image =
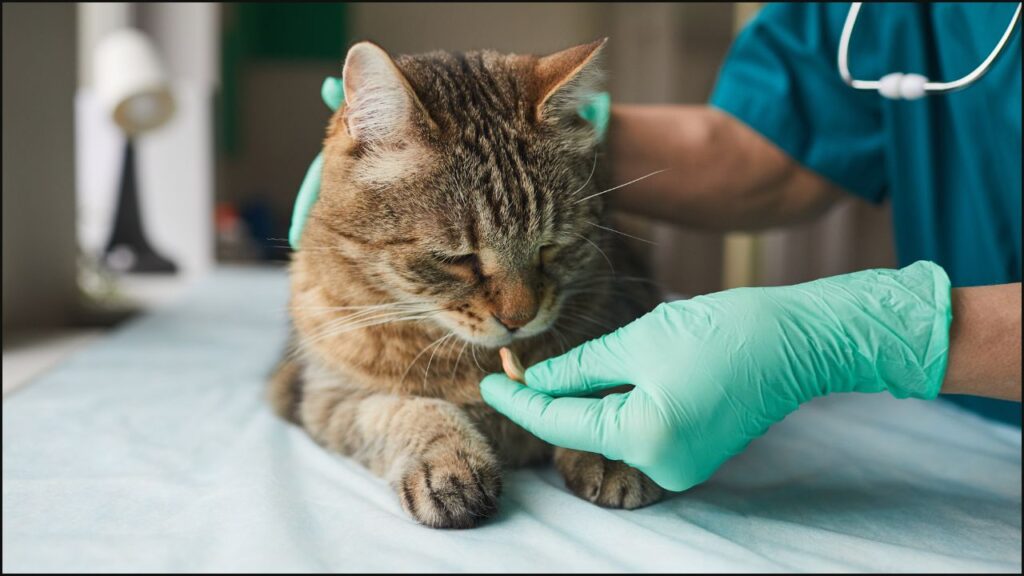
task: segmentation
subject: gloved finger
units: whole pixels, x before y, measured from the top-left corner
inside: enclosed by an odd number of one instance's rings
[[[320,189],[320,179],[323,163],[323,153],[321,152],[316,157],[308,169],[299,189],[293,209],[291,224],[289,231],[289,242],[294,250],[299,250],[302,233],[310,212],[318,197]]]
[[[537,437],[549,443],[567,448],[603,454],[608,457],[618,459],[621,435],[619,414],[628,398],[628,394],[613,394],[599,399],[579,398],[556,398],[517,383],[500,374],[491,374],[481,381],[481,393],[485,402]]]
[[[321,90],[321,95],[324,102],[332,111],[336,111],[344,100],[344,88],[342,79],[335,77],[328,77],[323,82]]]
[[[616,332],[585,343],[559,356],[538,363],[525,370],[525,382],[529,387],[553,396],[583,396],[629,383],[623,376],[624,368],[619,360],[619,355],[613,351],[618,339]]]

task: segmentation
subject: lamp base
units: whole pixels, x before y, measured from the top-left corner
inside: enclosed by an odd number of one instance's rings
[[[171,261],[156,253],[146,244],[135,246],[124,244],[109,246],[104,258],[105,264],[113,270],[123,273],[167,273],[172,274],[177,272],[177,266]]]

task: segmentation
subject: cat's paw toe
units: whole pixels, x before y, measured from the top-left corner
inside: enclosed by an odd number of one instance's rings
[[[499,465],[490,458],[473,457],[461,451],[454,451],[423,458],[409,467],[402,477],[398,487],[399,497],[404,509],[421,524],[436,528],[471,528],[497,513],[502,484]]]
[[[643,473],[621,462],[608,460],[600,455],[591,453],[563,450],[556,458],[556,462],[566,482],[568,488],[580,497],[604,507],[632,509],[648,505],[660,499],[664,491]]]

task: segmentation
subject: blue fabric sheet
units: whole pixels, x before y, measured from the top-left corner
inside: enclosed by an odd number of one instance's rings
[[[282,270],[221,269],[182,301],[124,326],[3,402],[3,571],[1008,571],[1021,571],[1021,430],[988,421],[946,403],[896,399],[880,394],[816,399],[776,426],[702,486],[643,510],[603,510],[571,495],[551,466],[508,472],[499,515],[478,530],[440,531],[421,527],[406,517],[390,487],[356,463],[324,451],[298,429],[275,418],[264,400],[264,381],[286,337],[286,277]]]

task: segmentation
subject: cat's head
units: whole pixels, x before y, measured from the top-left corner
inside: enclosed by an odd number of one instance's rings
[[[556,320],[567,295],[608,265],[602,252],[603,197],[594,197],[599,140],[595,127],[579,116],[578,108],[598,90],[601,74],[596,62],[604,40],[541,57],[484,51],[461,54],[438,52],[392,58],[382,48],[367,42],[356,44],[348,52],[343,71],[345,102],[332,119],[325,144],[321,194],[307,225],[303,243],[315,250],[328,246],[344,265],[394,302],[403,303],[466,340],[486,346],[498,346],[545,332]]]

